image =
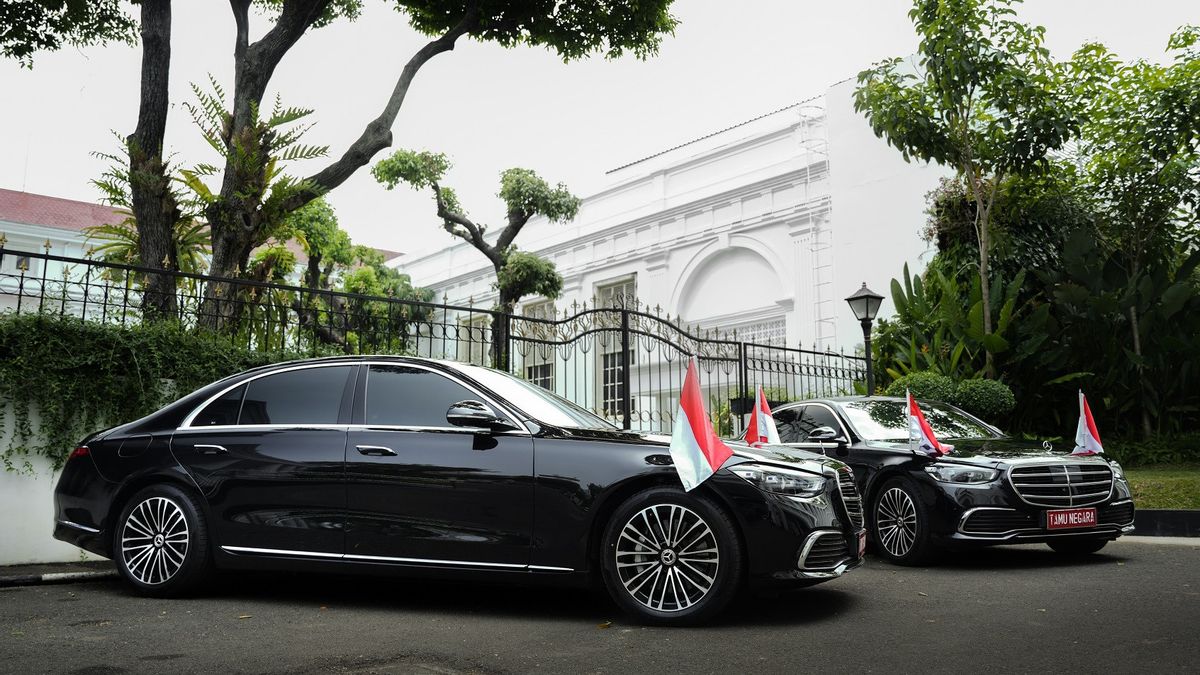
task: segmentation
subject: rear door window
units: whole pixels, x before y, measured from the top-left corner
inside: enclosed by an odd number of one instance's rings
[[[250,382],[241,406],[239,425],[320,424],[337,424],[342,400],[351,366],[319,367],[288,371],[265,376]]]
[[[195,427],[221,425],[237,425],[242,402],[247,386],[243,384],[225,393],[209,404],[193,419],[190,426]]]

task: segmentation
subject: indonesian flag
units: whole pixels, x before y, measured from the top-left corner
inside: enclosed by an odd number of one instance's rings
[[[948,454],[954,446],[940,444],[936,438],[932,429],[925,419],[917,403],[910,392],[906,390],[907,404],[907,412],[910,434],[910,450],[936,457]]]
[[[1076,446],[1072,453],[1074,455],[1090,455],[1103,453],[1100,437],[1087,401],[1081,389],[1079,395],[1080,414],[1075,438]]]
[[[681,394],[679,410],[675,420],[669,451],[686,492],[691,491],[721,467],[726,460],[732,456],[732,452],[715,434],[705,410],[699,383],[697,363],[694,355],[689,363]]]
[[[760,386],[757,392],[756,404],[747,428],[744,439],[746,443],[755,446],[762,444],[780,444],[780,438],[762,387]]]

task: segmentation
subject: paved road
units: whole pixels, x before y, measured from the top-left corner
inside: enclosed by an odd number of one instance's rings
[[[0,671],[17,673],[238,672],[456,673],[461,672],[643,673],[654,672],[961,672],[981,669],[1010,672],[1196,672],[1200,665],[1200,546],[1117,542],[1084,562],[1066,563],[1043,546],[1008,547],[952,557],[940,568],[919,570],[894,567],[877,560],[841,580],[771,599],[745,598],[718,625],[689,629],[646,628],[628,624],[608,601],[585,592],[292,575],[254,576],[226,582],[202,599],[166,601],[133,597],[116,581],[0,589]]]

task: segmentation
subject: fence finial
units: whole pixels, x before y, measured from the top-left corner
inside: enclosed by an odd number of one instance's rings
[[[4,248],[7,242],[7,237],[5,233],[1,232],[0,233],[0,248]]]
[[[42,246],[45,250],[47,254],[48,254],[52,247],[53,246],[51,241],[48,237]]]

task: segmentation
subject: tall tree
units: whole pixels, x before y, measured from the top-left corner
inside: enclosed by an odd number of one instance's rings
[[[463,210],[453,189],[440,185],[450,164],[445,154],[424,151],[400,150],[376,164],[371,171],[377,180],[390,190],[403,181],[416,189],[430,189],[435,199],[437,216],[448,233],[463,240],[482,253],[492,265],[496,275],[497,309],[504,314],[512,314],[518,301],[523,297],[534,294],[557,299],[562,287],[562,279],[552,263],[533,254],[516,250],[515,239],[533,216],[541,215],[551,222],[570,222],[578,212],[580,201],[561,183],[553,187],[531,170],[518,168],[507,169],[501,173],[499,196],[506,205],[506,224],[494,238],[488,236],[488,227],[469,218]],[[494,353],[498,367],[507,368],[506,325],[503,317],[496,316],[493,322]]]
[[[864,112],[876,135],[900,150],[906,160],[932,161],[952,168],[960,175],[975,206],[974,225],[978,243],[982,321],[987,373],[994,376],[994,353],[1006,350],[1008,344],[994,331],[989,262],[992,207],[1005,176],[1036,172],[1044,168],[1048,151],[1061,147],[1078,131],[1078,123],[1067,98],[1056,89],[1060,66],[1052,61],[1044,44],[1044,29],[1019,22],[1013,7],[1020,0],[917,0],[909,14],[920,40],[915,68],[903,58],[888,59],[859,74],[855,98],[855,111]]]
[[[1200,242],[1198,208],[1200,204],[1200,27],[1188,26],[1172,35],[1167,45],[1174,58],[1167,65],[1143,61],[1123,62],[1101,44],[1087,44],[1074,55],[1063,82],[1084,112],[1080,152],[1083,163],[1083,178],[1100,211],[1102,232],[1110,249],[1119,252],[1128,275],[1127,291],[1120,304],[1128,318],[1132,352],[1142,390],[1141,423],[1144,436],[1153,434],[1151,408],[1159,405],[1153,384],[1146,381],[1144,344],[1155,327],[1146,325],[1144,318],[1156,304],[1175,302],[1172,298],[1150,296],[1152,268],[1165,260],[1175,260],[1181,243],[1194,249]],[[1176,293],[1196,292],[1188,283],[1176,285]]]
[[[434,56],[453,49],[459,38],[466,36],[507,46],[526,45],[548,47],[568,61],[598,52],[613,58],[628,52],[642,58],[655,53],[664,35],[671,33],[676,23],[668,10],[672,0],[580,0],[567,6],[541,0],[392,0],[396,9],[406,14],[413,28],[434,38],[410,57],[400,72],[391,93],[378,116],[367,124],[360,135],[339,157],[319,171],[296,183],[296,189],[277,208],[284,214],[339,186],[393,140],[391,130],[417,72]],[[236,24],[234,47],[234,84],[231,107],[219,140],[231,149],[240,144],[245,148],[263,140],[256,117],[275,70],[284,57],[309,29],[321,27],[339,18],[355,18],[361,6],[360,0],[261,0],[259,4],[276,13],[271,28],[260,38],[251,42],[249,31],[250,0],[229,0]],[[258,171],[249,171],[237,164],[229,151],[222,171],[220,191],[205,211],[213,236],[212,274],[235,277],[244,266],[253,241],[260,239],[262,230],[276,225],[263,215],[262,176],[274,158],[265,153]],[[227,313],[219,299],[227,290],[220,284],[210,284],[208,302],[215,324]]]

